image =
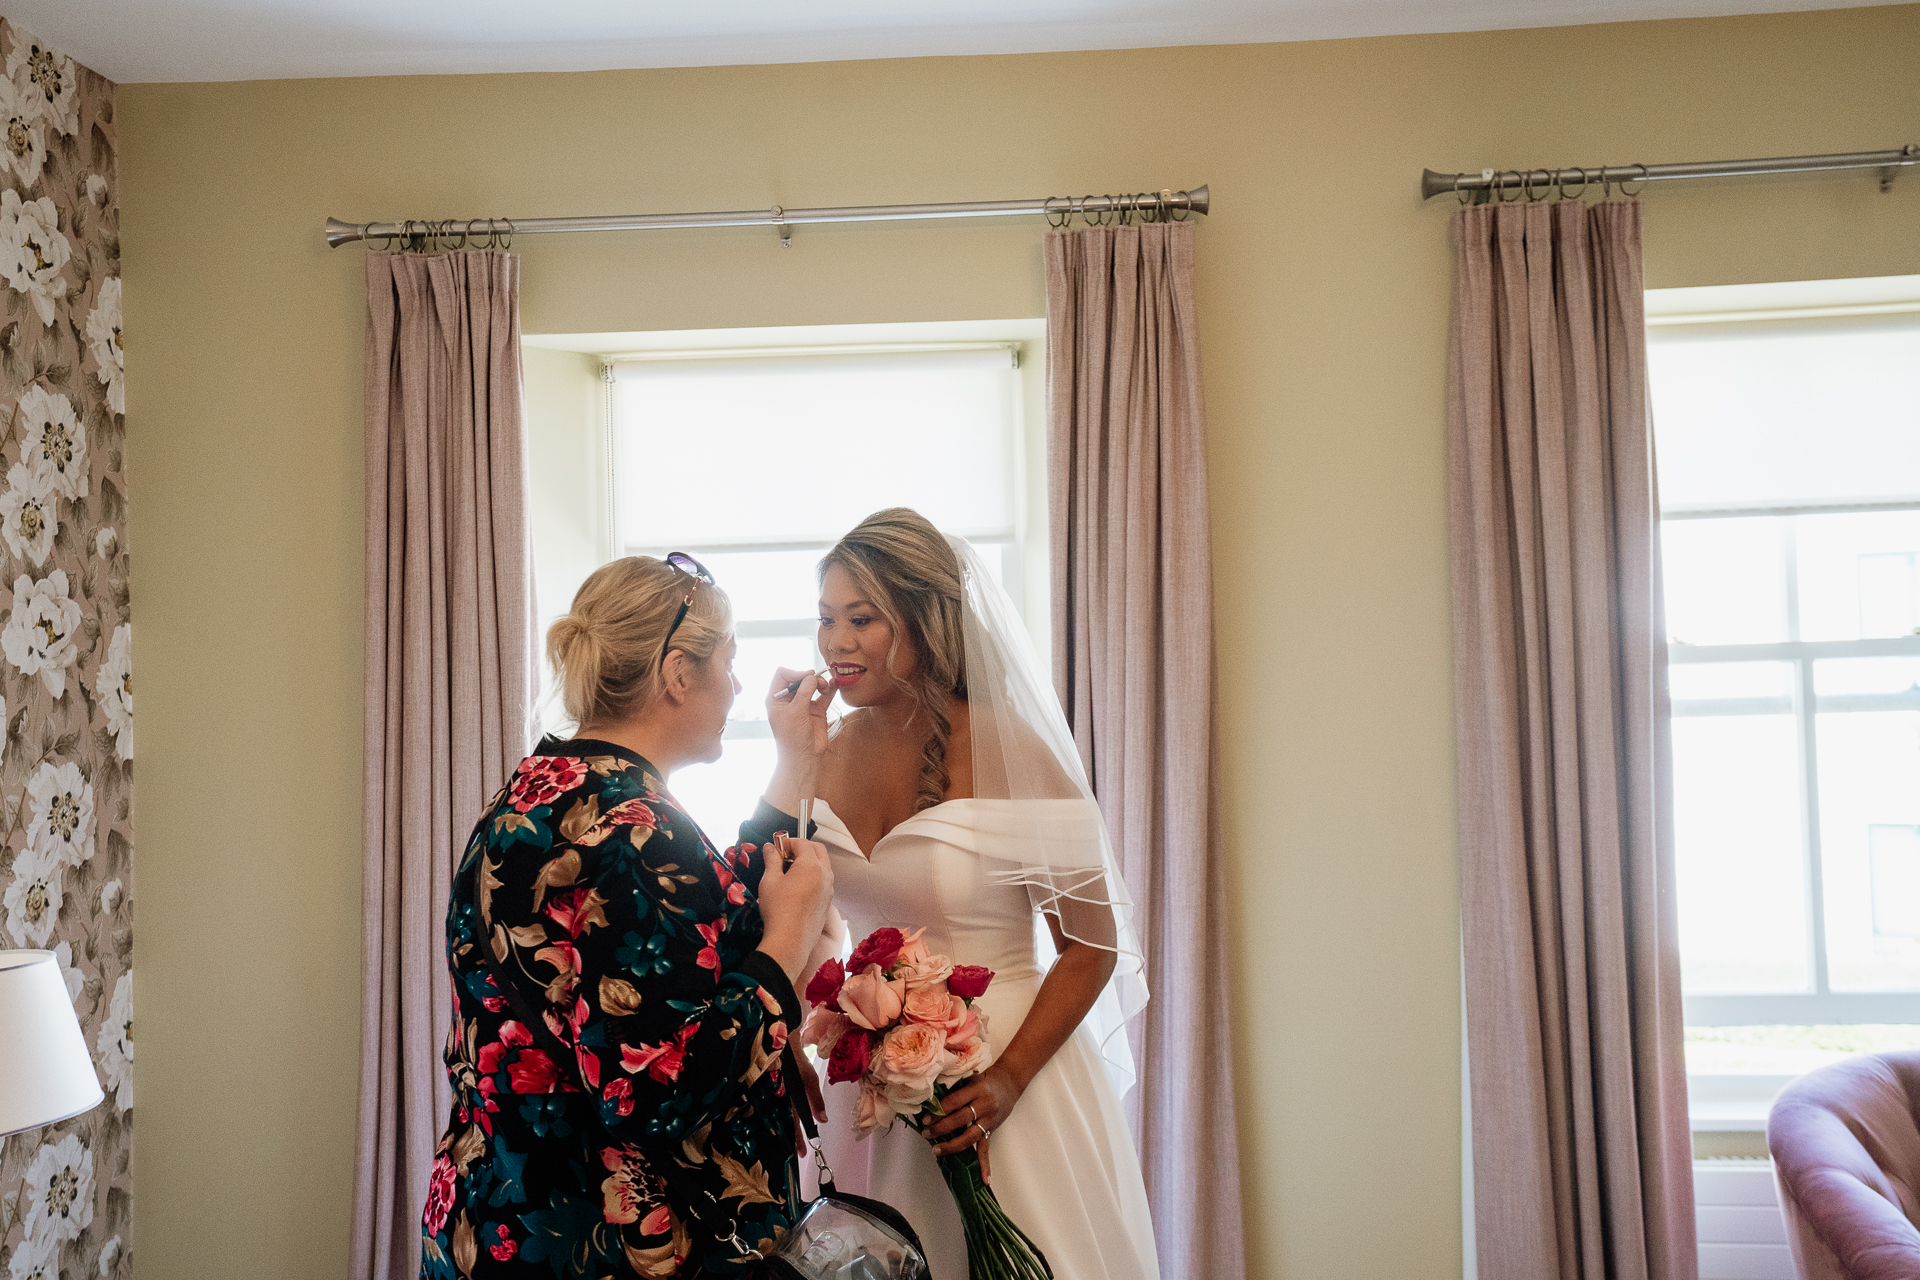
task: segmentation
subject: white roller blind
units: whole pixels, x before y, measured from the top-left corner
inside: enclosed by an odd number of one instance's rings
[[[620,448],[621,539],[631,549],[832,541],[873,511],[888,506],[912,506],[942,528],[973,537],[1007,536],[1014,528],[1016,374],[1010,349],[634,361],[616,363],[614,397]]]
[[[1658,445],[1660,496],[1665,509],[1880,501],[1920,497],[1920,316],[1890,322],[1840,321],[1657,327],[1649,331],[1649,368]]]

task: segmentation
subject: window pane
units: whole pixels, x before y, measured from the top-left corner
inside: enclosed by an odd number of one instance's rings
[[[1810,987],[1796,741],[1792,715],[1682,717],[1674,720],[1675,810],[1684,985],[1692,993],[1788,991]]]
[[[817,616],[819,592],[815,569],[825,549],[824,545],[819,549],[748,552],[698,552],[698,558],[707,566],[732,603],[736,623],[769,620],[811,620]]]
[[[1775,642],[1787,640],[1785,520],[1769,518],[1667,520],[1661,526],[1665,607],[1669,635],[1676,643],[1696,645]]]
[[[1676,704],[1704,700],[1792,698],[1792,664],[1783,662],[1742,662],[1734,663],[1702,662],[1698,663],[1673,663],[1669,669],[1670,696]],[[1791,711],[1790,704],[1778,710]]]
[[[1829,706],[1827,700],[1833,698],[1920,692],[1920,655],[1906,656],[1824,660],[1816,663],[1814,669],[1814,689],[1822,709],[1844,709]]]
[[[739,638],[734,670],[743,687],[731,710],[729,721],[765,721],[765,700],[777,668],[784,667],[793,670],[820,669],[813,666],[815,652],[813,634],[803,637]]]
[[[1915,569],[1920,557],[1920,511],[1829,514],[1795,518],[1802,639],[1841,640],[1880,638],[1913,634],[1920,625],[1920,578]]]
[[[622,438],[621,523],[627,545],[669,547],[808,539],[829,543],[873,511],[892,506],[913,506],[942,529],[964,535],[1010,532],[1014,525],[1013,460],[1016,375],[1008,350],[922,354],[639,362],[616,366],[615,406]]]
[[[717,847],[724,849],[737,838],[739,824],[752,814],[771,775],[776,756],[775,745],[770,738],[725,740],[722,758],[715,763],[686,766],[676,771],[670,781],[669,791],[682,808],[689,812]]]
[[[1814,676],[1821,709],[1816,719],[1822,857],[1830,984],[1835,991],[1920,990],[1920,711],[1912,708],[1920,696],[1911,692],[1920,659],[1890,658],[1816,662]]]
[[[1781,502],[1828,502],[1914,496],[1920,485],[1920,325],[1904,321],[1787,326],[1756,322],[1708,327],[1657,327],[1649,332],[1649,373],[1657,434],[1661,500],[1667,508]]]

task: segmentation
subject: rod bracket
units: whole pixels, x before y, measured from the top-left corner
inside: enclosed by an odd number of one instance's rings
[[[791,225],[786,220],[784,208],[780,205],[776,205],[769,211],[779,238],[781,248],[792,248]]]

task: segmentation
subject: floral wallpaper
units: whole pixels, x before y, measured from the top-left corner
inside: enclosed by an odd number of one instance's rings
[[[70,1121],[0,1139],[0,1261],[6,1280],[131,1276],[132,1020],[132,704],[124,451],[124,395],[112,84],[0,18],[0,429],[0,801],[0,947],[51,949],[58,959],[107,1098],[100,1106]]]

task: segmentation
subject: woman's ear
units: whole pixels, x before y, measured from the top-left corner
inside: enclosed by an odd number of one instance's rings
[[[678,705],[684,702],[691,688],[695,671],[692,662],[683,650],[673,649],[665,656],[660,671],[664,694],[670,703]]]

